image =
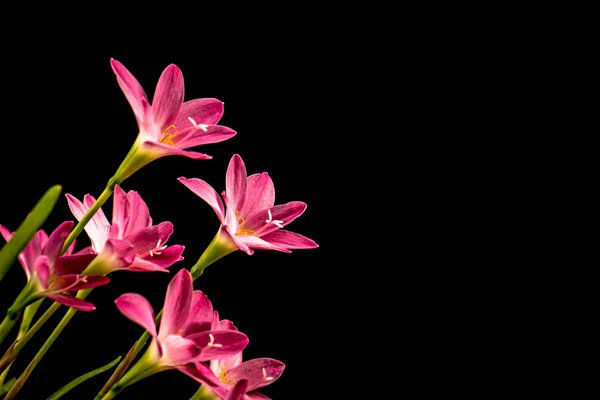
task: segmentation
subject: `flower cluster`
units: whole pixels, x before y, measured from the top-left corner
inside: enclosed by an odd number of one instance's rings
[[[66,193],[66,201],[77,224],[70,220],[63,222],[49,234],[41,227],[59,198],[60,186],[50,189],[15,232],[0,224],[0,233],[6,242],[0,251],[0,282],[18,258],[28,281],[6,312],[6,316],[0,325],[0,345],[7,338],[16,324],[21,323],[18,333],[0,360],[0,395],[9,400],[16,396],[40,360],[77,311],[92,312],[96,307],[84,298],[95,288],[109,284],[108,274],[118,271],[170,273],[174,265],[184,260],[184,245],[168,243],[174,229],[172,222],[153,222],[147,205],[138,192],[121,188],[124,181],[150,162],[169,155],[179,155],[195,159],[210,160],[211,156],[187,149],[206,144],[221,142],[237,135],[233,129],[218,124],[223,114],[223,102],[208,97],[184,102],[184,85],[182,71],[175,65],[168,66],[161,74],[151,103],[139,82],[121,63],[113,59],[111,65],[119,85],[132,108],[139,128],[138,137],[98,199],[86,193],[81,199]],[[171,279],[166,291],[163,309],[157,315],[145,296],[135,293],[123,293],[113,302],[123,315],[143,328],[144,332],[124,358],[82,376],[50,397],[55,400],[90,377],[118,365],[104,386],[98,390],[97,399],[109,400],[134,383],[164,370],[178,370],[199,384],[199,389],[191,399],[255,400],[268,399],[259,389],[275,382],[284,371],[285,363],[268,357],[243,361],[242,354],[250,339],[228,319],[222,319],[206,295],[192,285],[208,266],[238,249],[250,256],[256,250],[273,250],[286,253],[299,249],[314,249],[319,246],[312,240],[286,227],[305,212],[307,205],[299,200],[276,205],[274,183],[267,172],[248,175],[241,155],[233,154],[226,171],[224,190],[220,195],[208,182],[199,178],[179,177],[179,181],[213,209],[220,224],[212,241],[194,265],[182,267]],[[69,308],[29,365],[16,379],[7,379],[13,362],[23,348],[61,305]],[[91,245],[77,250],[76,238],[85,229]],[[101,208],[112,195],[112,211],[110,221]],[[43,300],[52,301],[42,316],[34,317]]]

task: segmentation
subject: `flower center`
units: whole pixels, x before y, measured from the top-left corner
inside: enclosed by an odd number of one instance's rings
[[[220,367],[220,370],[218,378],[221,382],[227,384],[228,376],[228,374],[227,367],[224,365]]]
[[[176,129],[176,125],[170,125],[163,131],[161,136],[160,143],[169,145],[174,146],[175,144],[172,139],[182,134],[180,132],[172,133],[167,133],[172,129]]]
[[[260,236],[253,230],[244,229],[245,219],[238,216],[240,214],[239,210],[236,210],[236,218],[240,221],[240,225],[237,234],[236,232],[236,236],[245,235],[252,235],[258,237]]]

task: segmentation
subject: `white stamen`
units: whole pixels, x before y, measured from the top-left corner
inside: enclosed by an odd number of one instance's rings
[[[86,283],[88,282],[87,277],[88,276],[82,276],[81,279],[82,282]]]
[[[267,376],[266,371],[266,370],[263,366],[262,370],[263,376],[265,380],[269,381],[274,379],[273,377],[269,376]]]
[[[214,343],[214,338],[213,334],[209,334],[210,342],[209,341],[208,346],[219,348],[222,347],[222,344],[218,344]]]
[[[265,222],[266,223],[272,223],[278,227],[281,228],[283,228],[283,221],[281,220],[274,220],[272,219],[272,215],[270,209],[268,209],[268,213],[269,217]]]
[[[206,124],[197,124],[195,120],[193,118],[189,117],[188,118],[194,127],[195,128],[197,129],[201,129],[206,132],[207,130],[208,125]]]
[[[165,245],[161,246],[161,239],[159,239],[155,249],[149,251],[149,255],[152,257],[154,255],[160,255],[162,250],[166,249],[167,247],[167,245]],[[159,251],[156,251],[157,250]]]

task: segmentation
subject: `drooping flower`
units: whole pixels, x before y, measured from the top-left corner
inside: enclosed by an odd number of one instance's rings
[[[112,226],[101,209],[96,212],[85,228],[91,242],[91,246],[85,250],[92,253],[99,254],[98,272],[106,273],[116,270],[123,269],[131,271],[161,271],[168,272],[168,268],[176,262],[184,259],[181,255],[184,249],[182,245],[167,246],[167,242],[173,231],[173,226],[171,222],[162,222],[157,225],[153,225],[147,205],[136,191],[126,192],[117,184],[114,188]],[[69,206],[74,215],[79,221],[95,202],[94,198],[88,194],[84,196],[83,203],[70,194],[66,194]]]
[[[253,359],[243,362],[242,351],[230,357],[211,360],[209,366],[201,362],[195,362],[185,367],[182,371],[205,386],[222,399],[226,399],[230,396],[239,396],[240,389],[237,385],[240,381],[244,381],[245,397],[238,397],[248,400],[268,399],[268,397],[256,391],[256,390],[271,384],[281,376],[285,367],[284,363],[274,359],[268,358]],[[217,312],[211,330],[238,331],[230,320],[219,320]]]
[[[64,255],[60,256],[61,249],[74,225],[73,221],[66,221],[61,224],[48,236],[44,230],[39,230],[19,255],[18,258],[25,272],[27,279],[27,283],[11,310],[16,312],[32,302],[44,296],[63,304],[81,311],[91,311],[95,309],[92,303],[83,300],[66,294],[66,292],[75,292],[81,289],[92,288],[106,284],[111,280],[105,276],[81,274],[94,258],[94,255],[81,253],[73,254],[75,242],[65,251]],[[6,241],[10,240],[13,234],[5,226],[0,225],[0,233]]]
[[[184,82],[181,70],[174,64],[169,65],[162,73],[157,84],[151,105],[139,81],[118,61],[111,58],[111,65],[118,83],[130,104],[137,120],[139,131],[137,139],[130,153],[114,177],[118,184],[140,168],[152,161],[161,157],[171,155],[180,155],[196,159],[212,159],[211,155],[185,150],[192,147],[221,142],[235,136],[236,132],[228,127],[217,125],[223,114],[223,102],[213,98],[202,98],[184,102]]]
[[[267,172],[247,176],[245,165],[240,156],[235,154],[230,161],[226,175],[226,189],[222,194],[224,203],[214,189],[206,182],[200,179],[180,177],[179,181],[204,200],[212,207],[221,223],[221,227],[216,240],[223,247],[228,248],[232,251],[239,249],[251,255],[254,249],[273,250],[289,253],[291,249],[313,249],[319,247],[314,241],[299,234],[282,229],[302,214],[307,206],[304,202],[294,201],[281,205],[275,205],[275,192],[273,183]]]
[[[241,332],[230,330],[212,330],[213,308],[205,294],[198,290],[193,291],[191,275],[186,269],[182,269],[172,279],[167,290],[161,322],[157,333],[154,313],[150,304],[143,296],[133,293],[123,294],[115,302],[119,310],[128,318],[146,329],[153,339],[146,353],[134,367],[123,378],[119,385],[127,386],[145,377],[167,369],[183,369],[186,364],[196,361],[207,361],[212,359],[228,357],[240,352],[248,343],[248,337]]]

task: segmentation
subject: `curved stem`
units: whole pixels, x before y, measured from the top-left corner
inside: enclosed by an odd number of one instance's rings
[[[14,398],[37,365],[71,319],[76,314],[77,310],[73,308],[69,308],[67,312],[35,356],[29,364],[25,371],[21,375],[6,396],[4,400],[10,400]],[[88,289],[80,290],[77,295],[77,298],[85,299],[92,289]]]

